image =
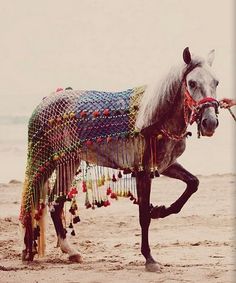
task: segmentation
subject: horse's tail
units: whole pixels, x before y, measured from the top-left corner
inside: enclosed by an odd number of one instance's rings
[[[23,260],[33,260],[34,256],[37,252],[39,256],[43,256],[45,251],[45,222],[46,210],[45,205],[48,186],[48,174],[40,174],[38,169],[35,163],[35,159],[33,155],[33,146],[31,142],[29,142],[28,147],[28,154],[25,178],[23,186],[21,207],[19,219],[21,223],[25,248],[23,252]]]

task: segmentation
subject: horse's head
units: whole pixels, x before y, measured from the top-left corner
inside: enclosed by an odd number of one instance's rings
[[[192,59],[188,48],[184,48],[183,57],[184,61],[187,65],[186,72],[184,77],[184,81],[186,89],[186,91],[190,96],[193,102],[195,111],[195,117],[197,121],[200,133],[204,136],[212,136],[214,133],[218,125],[218,120],[217,116],[218,112],[218,103],[216,99],[216,89],[219,82],[215,77],[211,71],[211,67],[214,59],[214,50],[210,51],[206,61],[201,61]]]

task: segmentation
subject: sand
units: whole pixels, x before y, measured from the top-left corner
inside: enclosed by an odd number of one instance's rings
[[[159,282],[235,282],[235,267],[234,263],[235,241],[234,227],[235,223],[235,215],[234,202],[236,193],[235,186],[235,175],[228,174],[224,175],[199,176],[200,182],[199,190],[195,193],[178,215],[173,215],[166,218],[152,221],[150,228],[150,239],[152,254],[158,262],[162,263],[162,270],[158,273],[145,272],[144,259],[140,252],[140,231],[138,219],[138,207],[128,200],[122,199],[113,202],[109,208],[99,208],[93,211],[87,210],[81,205],[80,212],[81,222],[76,225],[76,233],[74,237],[69,234],[70,242],[81,251],[83,258],[83,263],[69,263],[67,256],[56,247],[56,237],[51,219],[48,216],[47,243],[47,255],[43,258],[36,258],[33,263],[25,264],[21,263],[21,243],[18,225],[18,214],[22,184],[16,181],[6,184],[0,184],[0,282],[79,282],[83,283],[118,282],[144,282],[148,283]],[[153,204],[170,204],[184,191],[184,184],[175,180],[162,177],[154,180],[151,199]]]

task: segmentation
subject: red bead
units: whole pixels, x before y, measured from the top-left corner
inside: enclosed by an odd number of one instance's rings
[[[91,140],[87,140],[89,141],[86,141],[86,145],[89,146],[91,146],[93,144]]]
[[[107,195],[110,195],[112,193],[112,189],[109,187],[107,190]]]
[[[44,171],[44,167],[42,165],[39,169],[40,172],[43,172]]]
[[[101,143],[102,142],[102,138],[100,137],[97,138],[97,143]]]
[[[94,118],[97,118],[100,114],[98,110],[95,110],[93,113]]]
[[[107,143],[111,142],[112,140],[112,139],[109,135],[107,138]]]
[[[80,116],[82,117],[80,118],[85,118],[87,115],[86,111],[81,111]]]
[[[109,116],[110,114],[109,109],[105,109],[103,112],[104,116]]]

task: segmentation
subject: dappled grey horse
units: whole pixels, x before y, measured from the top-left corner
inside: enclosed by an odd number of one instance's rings
[[[172,68],[165,78],[153,88],[144,86],[117,93],[90,91],[74,91],[70,89],[51,94],[43,100],[35,110],[29,122],[29,133],[28,160],[23,193],[20,219],[24,230],[24,239],[23,260],[33,260],[35,253],[43,253],[44,246],[43,217],[45,213],[45,204],[49,204],[51,214],[55,227],[61,249],[68,254],[71,261],[80,262],[81,258],[79,252],[70,246],[67,241],[65,228],[63,224],[62,213],[64,204],[73,194],[70,189],[74,176],[81,173],[80,165],[82,161],[91,164],[119,170],[136,180],[137,199],[128,191],[122,191],[123,195],[130,197],[139,205],[139,217],[141,228],[141,251],[146,260],[146,269],[155,272],[161,268],[151,255],[148,236],[151,219],[163,218],[169,215],[178,213],[193,193],[197,191],[199,183],[198,179],[179,164],[176,160],[184,151],[187,136],[191,134],[187,130],[188,125],[197,122],[198,135],[211,137],[218,125],[218,103],[216,99],[216,89],[218,81],[211,71],[211,66],[214,59],[214,51],[210,52],[206,60],[192,55],[187,47],[183,52],[183,61],[179,66]],[[163,205],[155,206],[150,203],[151,180],[160,174],[181,180],[186,184],[186,188],[182,195],[168,207]],[[93,200],[91,204],[87,198],[86,208],[96,205],[100,207],[109,205],[107,197],[98,196],[99,200]],[[56,179],[51,189],[48,184],[48,180],[54,171],[56,175]],[[106,182],[102,174],[96,186],[104,186]],[[91,192],[93,188],[90,181],[82,183],[85,192],[91,184]],[[116,182],[117,178],[113,176],[112,181]],[[115,198],[117,192],[110,195]]]

